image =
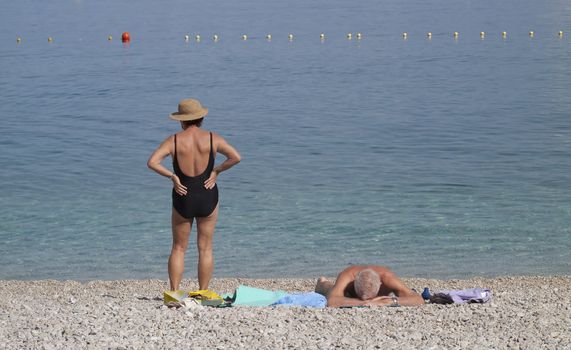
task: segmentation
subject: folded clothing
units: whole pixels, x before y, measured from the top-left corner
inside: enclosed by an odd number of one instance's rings
[[[324,308],[327,303],[327,299],[323,295],[313,292],[304,293],[288,294],[278,300],[271,305],[305,306],[306,307]]]
[[[432,295],[430,298],[431,303],[443,304],[458,303],[456,304],[471,303],[485,303],[491,300],[492,294],[491,289],[479,288],[469,288],[471,289],[443,291],[440,291]]]

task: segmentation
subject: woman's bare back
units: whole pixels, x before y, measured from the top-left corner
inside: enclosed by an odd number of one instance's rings
[[[200,175],[204,172],[208,165],[210,152],[210,132],[197,128],[190,128],[181,132],[176,135],[176,154],[179,167],[185,175],[192,177]],[[212,149],[213,153],[216,154],[215,149]]]

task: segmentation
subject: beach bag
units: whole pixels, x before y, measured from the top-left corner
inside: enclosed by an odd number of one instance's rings
[[[165,291],[163,294],[163,301],[165,306],[172,307],[180,307],[189,308],[199,306],[199,301],[189,298],[188,292],[180,290],[174,291]]]
[[[195,305],[210,306],[217,306],[225,303],[221,296],[215,292],[210,290],[202,290],[192,291],[188,292],[180,290],[174,291],[164,291],[163,296],[164,304],[170,307],[191,307]]]
[[[225,300],[219,295],[215,292],[210,290],[199,290],[195,291],[190,291],[188,294],[189,297],[199,301],[201,305],[206,306],[222,306],[222,304],[225,304]]]

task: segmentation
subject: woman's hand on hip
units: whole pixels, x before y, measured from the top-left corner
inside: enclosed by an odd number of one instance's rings
[[[187,187],[183,185],[178,177],[178,176],[173,174],[173,175],[171,178],[172,181],[174,186],[175,192],[180,195],[183,196],[187,194]]]
[[[216,181],[218,174],[219,173],[215,170],[213,170],[210,175],[210,176],[204,183],[205,188],[210,190],[211,189],[216,185]]]

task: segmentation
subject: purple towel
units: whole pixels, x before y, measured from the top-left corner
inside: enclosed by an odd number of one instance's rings
[[[431,298],[431,302],[438,303],[456,303],[460,304],[465,303],[485,303],[491,300],[492,294],[491,289],[479,288],[471,288],[469,289],[460,290],[440,291],[434,294]]]

